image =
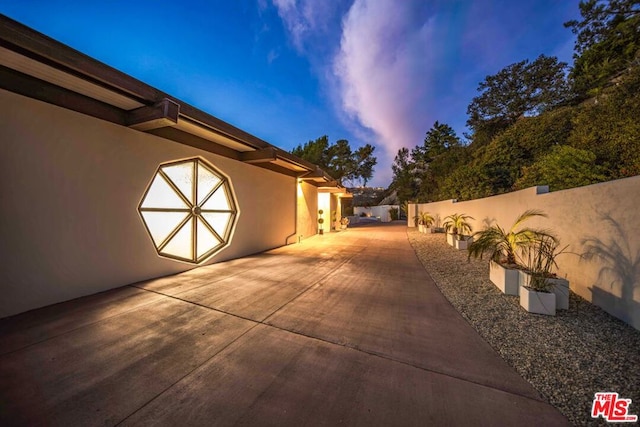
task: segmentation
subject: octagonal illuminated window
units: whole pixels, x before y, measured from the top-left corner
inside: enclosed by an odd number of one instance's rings
[[[199,264],[225,247],[229,243],[238,212],[229,179],[202,158],[194,158],[185,160],[161,164],[148,187],[138,208],[140,214],[159,255],[170,258]]]

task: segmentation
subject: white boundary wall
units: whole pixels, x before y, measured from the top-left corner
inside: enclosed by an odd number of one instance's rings
[[[485,223],[494,221],[503,228],[509,228],[520,213],[528,209],[541,209],[549,218],[533,218],[526,225],[553,230],[561,240],[561,247],[569,245],[567,250],[579,254],[584,254],[589,247],[589,242],[594,243],[604,258],[583,259],[579,255],[565,254],[558,257],[559,275],[567,278],[573,291],[640,330],[640,176],[549,193],[546,187],[535,187],[515,192],[471,201],[457,202],[453,200],[409,206],[408,225],[414,227],[413,217],[420,211],[428,212],[439,217],[440,221],[452,213],[466,214],[475,218],[472,222],[474,232],[483,229]]]
[[[5,91],[0,89],[0,253],[2,265],[0,284],[0,317],[110,289],[139,281],[192,269],[195,265],[159,257],[136,209],[159,163],[198,156],[205,158],[229,177],[234,189],[240,212],[231,244],[204,264],[235,258],[277,247],[296,240],[296,199],[298,191],[305,194],[297,207],[301,217],[300,234],[306,235],[315,229],[317,190],[304,185],[298,187],[295,178],[280,174],[127,128]]]
[[[389,212],[391,208],[398,210],[400,206],[396,205],[379,205],[381,206],[363,207],[354,207],[354,215],[359,216],[363,213],[370,217],[375,217],[380,218],[381,222],[391,222],[391,216]]]

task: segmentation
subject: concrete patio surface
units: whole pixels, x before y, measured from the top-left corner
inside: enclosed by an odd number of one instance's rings
[[[198,268],[178,275],[144,282],[0,320],[0,425],[49,425],[72,426],[99,425],[339,425],[568,425],[568,421],[497,355],[447,302],[420,263],[408,241],[404,225],[374,225],[314,237],[303,242],[245,258]]]

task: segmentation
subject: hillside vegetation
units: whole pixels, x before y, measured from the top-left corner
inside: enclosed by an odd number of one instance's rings
[[[544,54],[533,61],[525,60],[508,66],[479,84],[479,95],[472,100],[468,108],[468,127],[472,130],[462,141],[448,125],[436,121],[427,133],[423,143],[410,150],[400,149],[393,164],[394,178],[389,190],[396,190],[401,201],[411,200],[423,202],[450,199],[464,200],[498,194],[537,185],[548,185],[552,191],[632,176],[640,174],[640,0],[618,0],[602,1],[590,0],[579,3],[582,20],[564,23],[577,35],[572,67]]]

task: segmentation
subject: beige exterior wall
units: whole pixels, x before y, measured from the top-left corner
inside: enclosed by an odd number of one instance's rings
[[[332,230],[340,230],[341,226],[340,222],[342,218],[342,198],[336,194],[332,194],[332,212],[335,212],[335,216],[333,216],[332,221]]]
[[[298,195],[297,205],[298,215],[298,231],[297,233],[300,240],[316,235],[318,228],[317,218],[318,206],[318,188],[305,182],[302,182],[298,184],[297,196]]]
[[[329,232],[331,228],[330,221],[331,223],[331,208],[332,210],[331,194],[324,192],[319,192],[317,199],[317,219],[322,218],[324,221],[322,225],[323,232]],[[317,230],[321,229],[320,228],[320,224],[317,223]],[[319,210],[323,211],[321,216]]]
[[[204,264],[212,263],[274,248],[296,240],[296,179],[103,121],[5,91],[0,89],[0,154],[1,208],[0,212],[2,271],[0,317],[151,278],[191,269],[194,265],[159,257],[137,211],[137,207],[158,165],[163,162],[197,156],[204,157],[229,177],[235,191],[240,213],[231,244]],[[315,211],[313,204],[316,197],[311,197],[310,211]]]
[[[330,194],[330,206],[328,218],[328,227],[324,227],[328,231],[335,230],[335,220],[338,215],[338,197],[334,194]]]
[[[559,275],[567,278],[573,291],[640,330],[640,234],[640,211],[638,203],[640,199],[640,176],[630,178],[566,190],[548,193],[545,187],[535,187],[512,193],[464,202],[447,201],[417,205],[418,211],[426,211],[443,218],[453,213],[463,213],[476,218],[472,221],[474,232],[483,228],[485,223],[493,221],[505,228],[509,228],[518,215],[526,210],[535,208],[543,210],[550,218],[533,218],[528,224],[553,230],[561,240],[562,246],[569,245],[567,250],[582,255],[595,245],[596,251],[604,255],[604,259],[595,258],[588,260],[572,254],[561,255],[558,259]],[[410,212],[414,212],[414,206],[410,206]]]

